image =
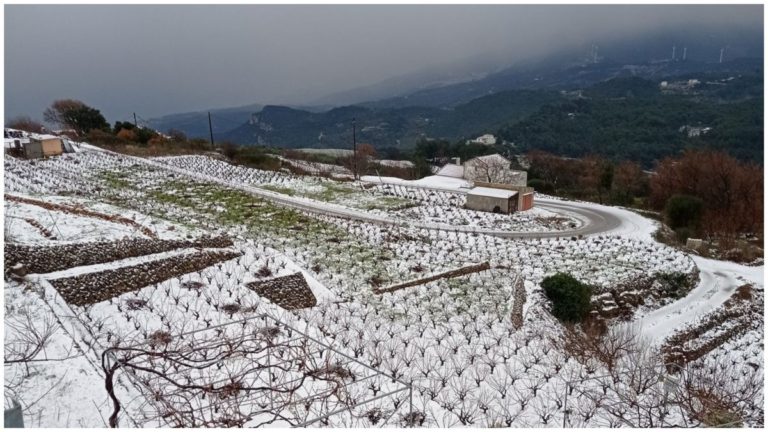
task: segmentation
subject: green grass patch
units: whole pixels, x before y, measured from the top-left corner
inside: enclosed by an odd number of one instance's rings
[[[361,207],[366,210],[401,210],[403,209],[417,206],[417,204],[407,199],[396,197],[386,196],[377,198],[376,201],[363,204]]]
[[[295,196],[296,192],[292,189],[291,188],[273,185],[265,185],[261,186],[258,186],[263,189],[290,196]]]
[[[323,191],[314,192],[310,192],[303,194],[304,197],[325,202],[334,202],[336,199],[349,197],[352,195],[362,193],[358,189],[341,184],[329,183],[322,183]]]
[[[368,243],[336,225],[237,189],[233,189],[213,183],[199,182],[179,176],[144,176],[140,170],[125,169],[119,172],[107,172],[100,176],[104,186],[103,198],[112,203],[124,207],[136,207],[136,197],[120,193],[120,189],[129,189],[139,192],[146,198],[140,207],[145,213],[187,226],[204,221],[223,227],[229,226],[245,228],[246,236],[254,239],[267,246],[283,251],[290,248],[309,252],[308,262],[316,264],[333,273],[346,273],[351,268],[363,268],[363,273],[358,275],[362,289],[365,279],[375,274],[389,274],[385,264],[395,258],[392,251]],[[327,198],[361,192],[353,188],[329,184],[321,195]],[[176,207],[182,211],[167,212],[152,203],[161,203]]]

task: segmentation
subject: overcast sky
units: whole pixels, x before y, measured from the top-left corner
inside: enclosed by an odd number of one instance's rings
[[[674,25],[695,26],[716,23],[743,28],[762,28],[762,6],[540,6],[511,5],[487,6],[301,6],[297,5],[189,6],[94,6],[5,5],[5,118],[25,113],[41,120],[43,109],[56,98],[75,98],[101,109],[109,121],[128,120],[132,111],[145,118],[171,113],[259,103],[305,104],[326,95],[439,65],[476,57],[503,64],[596,38],[632,35]]]

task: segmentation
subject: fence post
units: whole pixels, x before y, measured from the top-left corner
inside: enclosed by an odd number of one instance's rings
[[[565,393],[563,408],[564,410],[563,423],[562,427],[565,428],[567,427],[568,412],[568,408],[567,404],[568,400],[568,395],[570,388],[570,382],[566,382],[566,386]]]

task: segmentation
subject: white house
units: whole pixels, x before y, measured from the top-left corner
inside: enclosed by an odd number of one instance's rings
[[[491,146],[489,145],[495,145],[497,141],[495,136],[491,134],[486,134],[471,140],[469,140],[465,143],[470,144],[479,144]]]
[[[464,168],[463,178],[476,182],[495,183],[505,184],[515,186],[527,186],[527,172],[512,169],[512,165],[511,161],[498,154],[492,154],[471,159],[463,164]]]

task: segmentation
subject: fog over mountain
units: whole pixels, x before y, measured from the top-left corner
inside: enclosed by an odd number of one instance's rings
[[[308,6],[300,5],[184,6],[10,5],[5,7],[5,119],[25,113],[37,119],[54,98],[78,98],[102,110],[110,121],[129,119],[133,111],[145,118],[166,114],[254,104],[308,105],[313,104],[344,104],[392,96],[422,87],[483,76],[510,65],[585,46],[652,35],[671,30],[683,33],[711,27],[720,35],[759,35],[754,47],[734,47],[734,55],[762,55],[763,10],[761,5],[608,6],[512,5],[477,6],[463,5],[433,6],[384,5],[378,6]]]

